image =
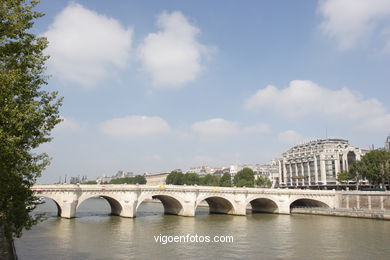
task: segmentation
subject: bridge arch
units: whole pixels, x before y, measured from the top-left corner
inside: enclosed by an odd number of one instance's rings
[[[202,201],[206,201],[209,206],[209,212],[211,213],[224,214],[235,214],[236,210],[234,202],[229,198],[223,196],[217,195],[206,195],[198,198],[195,206],[195,210]]]
[[[104,194],[86,194],[88,195],[83,195],[79,198],[76,209],[77,210],[81,204],[85,201],[89,199],[96,198],[103,198],[109,203],[111,210],[111,214],[113,215],[120,216],[123,209],[121,202],[120,204],[120,199],[115,197],[115,196]]]
[[[145,200],[152,199],[156,199],[160,200],[163,205],[164,209],[164,214],[177,215],[182,215],[183,213],[184,206],[184,202],[180,197],[167,194],[160,194],[156,193],[158,194],[146,194],[142,196],[138,199],[138,203],[136,207],[136,211],[137,211],[139,207]]]
[[[272,198],[263,196],[259,195],[261,196],[256,196],[250,197],[247,201],[246,205],[250,204],[252,208],[252,212],[261,213],[279,213],[279,206],[276,200]]]
[[[59,198],[52,197],[54,196],[46,195],[35,194],[36,197],[44,198],[45,199],[49,199],[54,202],[55,206],[56,204],[57,212],[57,216],[61,217],[62,211],[62,206],[61,208],[60,203],[58,199]]]
[[[308,198],[299,198],[292,200],[290,203],[290,209],[295,208],[314,208],[312,207],[330,208],[328,202],[326,202],[320,199]]]

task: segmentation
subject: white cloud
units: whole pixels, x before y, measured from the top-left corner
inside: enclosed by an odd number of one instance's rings
[[[56,131],[65,132],[73,132],[80,131],[86,128],[86,124],[84,123],[82,123],[72,118],[66,117],[61,117],[61,118],[63,121],[58,124],[55,128]]]
[[[48,63],[50,72],[62,80],[79,84],[85,87],[93,87],[97,85],[102,81],[108,78],[113,69],[124,69],[129,61],[133,32],[131,28],[124,29],[117,20],[100,14],[86,8],[79,4],[71,3],[56,16],[54,22],[44,34],[48,39],[49,45],[46,51],[51,57]]]
[[[340,48],[345,49],[352,48],[360,41],[365,39],[371,34],[380,29],[383,25],[388,26],[390,25],[390,0],[324,0],[319,2],[319,6],[318,10],[324,19],[320,27],[323,32],[328,36],[337,40]]]
[[[278,141],[282,143],[290,145],[294,145],[302,142],[308,139],[304,137],[304,136],[297,132],[293,130],[288,130],[283,132],[278,135]]]
[[[150,74],[153,82],[156,87],[177,87],[194,80],[198,77],[202,69],[202,61],[209,51],[209,48],[199,42],[197,38],[200,30],[189,22],[187,18],[180,12],[176,11],[171,13],[163,12],[158,18],[157,24],[161,31],[154,33],[150,33],[144,40],[138,50],[138,55],[143,67],[144,71]]]
[[[159,117],[152,117],[132,115],[120,118],[116,118],[109,120],[105,121],[99,125],[100,130],[105,134],[110,136],[117,137],[138,137],[156,135],[169,133],[171,131],[171,127],[169,125],[166,121]]]
[[[248,134],[257,133],[261,134],[268,133],[270,129],[269,125],[265,123],[260,123],[250,126],[244,128],[240,127],[239,123],[233,121],[229,121],[221,118],[215,118],[209,120],[197,122],[193,123],[191,127],[192,131],[197,134],[203,136],[217,137],[221,137],[238,134]]]
[[[289,87],[282,89],[278,89],[277,87],[270,85],[265,88],[258,91],[245,101],[245,108],[254,111],[264,111],[267,109],[271,109],[275,110],[289,118],[299,118],[307,115],[326,116],[334,119],[351,120],[357,123],[360,128],[367,130],[377,130],[381,131],[390,128],[390,115],[383,104],[376,99],[365,99],[346,88],[335,90],[322,87],[310,81],[295,80],[290,82]]]
[[[230,135],[237,134],[240,130],[239,124],[236,122],[228,121],[224,119],[220,118],[214,118],[216,119],[212,119],[204,121],[197,122],[192,124],[191,128],[194,133],[205,136],[220,137]]]
[[[270,126],[268,124],[264,123],[259,123],[257,124],[243,128],[243,132],[246,133],[259,133],[261,134],[270,132]]]

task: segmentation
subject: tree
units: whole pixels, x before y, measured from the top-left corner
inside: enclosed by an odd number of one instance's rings
[[[42,53],[47,46],[47,40],[42,37],[37,37],[30,32],[35,20],[44,14],[32,10],[36,5],[38,1],[14,0],[2,0],[0,4],[0,15],[1,19],[0,26],[0,224],[4,229],[5,236],[9,238],[21,236],[23,228],[28,229],[38,221],[38,217],[30,215],[26,207],[35,203],[35,198],[30,188],[48,164],[50,159],[46,153],[37,154],[35,150],[40,144],[51,141],[50,134],[51,130],[61,121],[59,117],[59,108],[63,99],[57,97],[57,92],[48,92],[40,88],[48,83],[45,74],[45,61],[49,58]]]
[[[219,185],[223,187],[230,187],[232,186],[231,175],[230,173],[224,173],[220,180],[220,181]]]
[[[184,174],[180,172],[174,171],[173,171],[167,176],[166,181],[167,184],[182,185],[184,184]]]
[[[366,178],[371,184],[385,188],[385,181],[390,179],[390,151],[378,150],[372,150],[363,156],[360,162],[361,166],[361,172],[364,178]]]
[[[113,179],[108,183],[111,184],[146,184],[147,181],[146,180],[145,176],[141,175],[137,175],[133,177],[126,177]]]
[[[86,181],[81,184],[97,184],[97,182],[93,180],[89,180],[91,181]]]
[[[265,188],[270,188],[272,185],[271,179],[270,181],[269,178],[265,176],[259,176],[256,180],[255,182],[257,186]]]
[[[244,168],[235,175],[233,181],[235,186],[240,187],[244,187],[242,186],[249,187],[253,187],[254,185],[254,174],[252,169],[248,168]]]
[[[342,171],[338,173],[337,176],[336,180],[341,183],[345,183],[349,181],[347,180],[351,180],[351,177],[348,171]]]
[[[206,186],[218,186],[219,184],[219,178],[216,176],[210,175],[212,174],[208,174],[206,175],[201,177],[200,180],[200,184]]]
[[[137,184],[146,184],[147,181],[146,180],[145,176],[141,175],[137,175],[133,177],[133,183],[135,184],[139,183]]]
[[[364,174],[363,174],[365,166],[365,164],[361,161],[354,161],[352,165],[349,168],[348,174],[348,178],[356,183],[356,190],[358,190],[360,181],[364,178]]]
[[[184,183],[187,185],[193,185],[198,184],[200,183],[200,179],[198,174],[194,173],[186,173],[184,176]]]

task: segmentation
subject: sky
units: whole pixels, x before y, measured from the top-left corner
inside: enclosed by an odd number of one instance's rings
[[[80,1],[43,0],[35,9],[46,14],[37,20],[32,30],[37,35],[47,37],[49,44],[45,52],[50,58],[47,63],[47,74],[51,76],[44,90],[57,91],[65,99],[60,111],[63,122],[52,131],[53,141],[41,146],[37,152],[46,152],[53,160],[44,172],[38,183],[53,183],[66,176],[85,176],[92,180],[102,174],[113,175],[119,170],[140,174],[201,166],[220,167],[235,164],[266,164],[296,144],[317,138],[336,137],[348,139],[351,145],[366,149],[370,146],[382,147],[390,129],[390,0],[256,1],[225,1],[221,0],[203,1]]]

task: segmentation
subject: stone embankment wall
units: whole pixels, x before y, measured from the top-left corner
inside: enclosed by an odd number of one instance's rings
[[[340,192],[337,192],[336,200],[338,200],[335,208],[292,208],[291,211],[292,214],[308,214],[319,215],[336,216],[349,217],[366,218],[377,219],[390,220],[390,192],[380,192],[374,191],[370,192],[364,191],[344,191]]]
[[[340,193],[338,198],[339,202],[339,207],[337,208],[343,209],[362,210],[385,211],[390,211],[390,192],[369,192],[351,191],[349,192],[344,192]]]

